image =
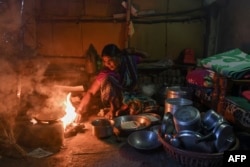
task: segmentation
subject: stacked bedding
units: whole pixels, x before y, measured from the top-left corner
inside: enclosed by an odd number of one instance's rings
[[[246,53],[237,48],[232,50],[231,50],[205,58],[201,60],[201,65],[206,68],[209,69],[210,69],[226,77],[233,79],[250,79],[250,55],[249,55]]]

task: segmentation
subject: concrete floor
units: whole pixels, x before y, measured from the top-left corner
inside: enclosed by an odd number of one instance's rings
[[[57,152],[55,152],[50,156],[42,158],[37,158],[29,157],[24,158],[10,157],[0,156],[0,167],[168,167],[166,166],[175,167],[180,167],[177,162],[169,157],[169,156],[162,147],[154,150],[149,151],[145,151],[137,150],[129,145],[126,137],[121,137],[119,142],[115,136],[104,139],[99,139],[92,135],[91,126],[90,121],[95,118],[91,118],[85,122],[85,131],[74,136],[69,138],[64,139],[62,148]]]

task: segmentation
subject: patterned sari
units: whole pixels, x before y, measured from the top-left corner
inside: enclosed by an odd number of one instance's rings
[[[115,108],[118,109],[122,104],[123,98],[123,94],[125,91],[128,92],[133,92],[135,89],[137,82],[137,66],[136,66],[139,60],[138,56],[128,55],[122,55],[121,61],[121,65],[118,72],[112,71],[106,68],[101,71],[97,77],[98,80],[101,81],[101,99],[104,105],[107,106],[109,105],[110,101],[112,101]]]

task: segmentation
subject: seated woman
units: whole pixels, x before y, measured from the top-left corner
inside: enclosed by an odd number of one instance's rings
[[[104,47],[102,51],[101,56],[103,63],[103,68],[95,78],[93,82],[82,98],[80,103],[77,108],[77,113],[81,115],[85,113],[92,97],[94,95],[100,90],[101,99],[104,105],[110,108],[109,113],[105,116],[111,119],[114,117],[119,115],[129,107],[123,104],[123,96],[124,92],[134,92],[137,87],[137,64],[144,58],[148,55],[144,52],[133,49],[127,49],[121,50],[114,44],[109,44]]]

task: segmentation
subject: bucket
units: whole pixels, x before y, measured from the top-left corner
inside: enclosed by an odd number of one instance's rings
[[[168,113],[169,112],[174,115],[175,111],[181,107],[184,106],[189,106],[193,105],[193,102],[191,100],[184,98],[169,98],[165,100],[165,113]]]

